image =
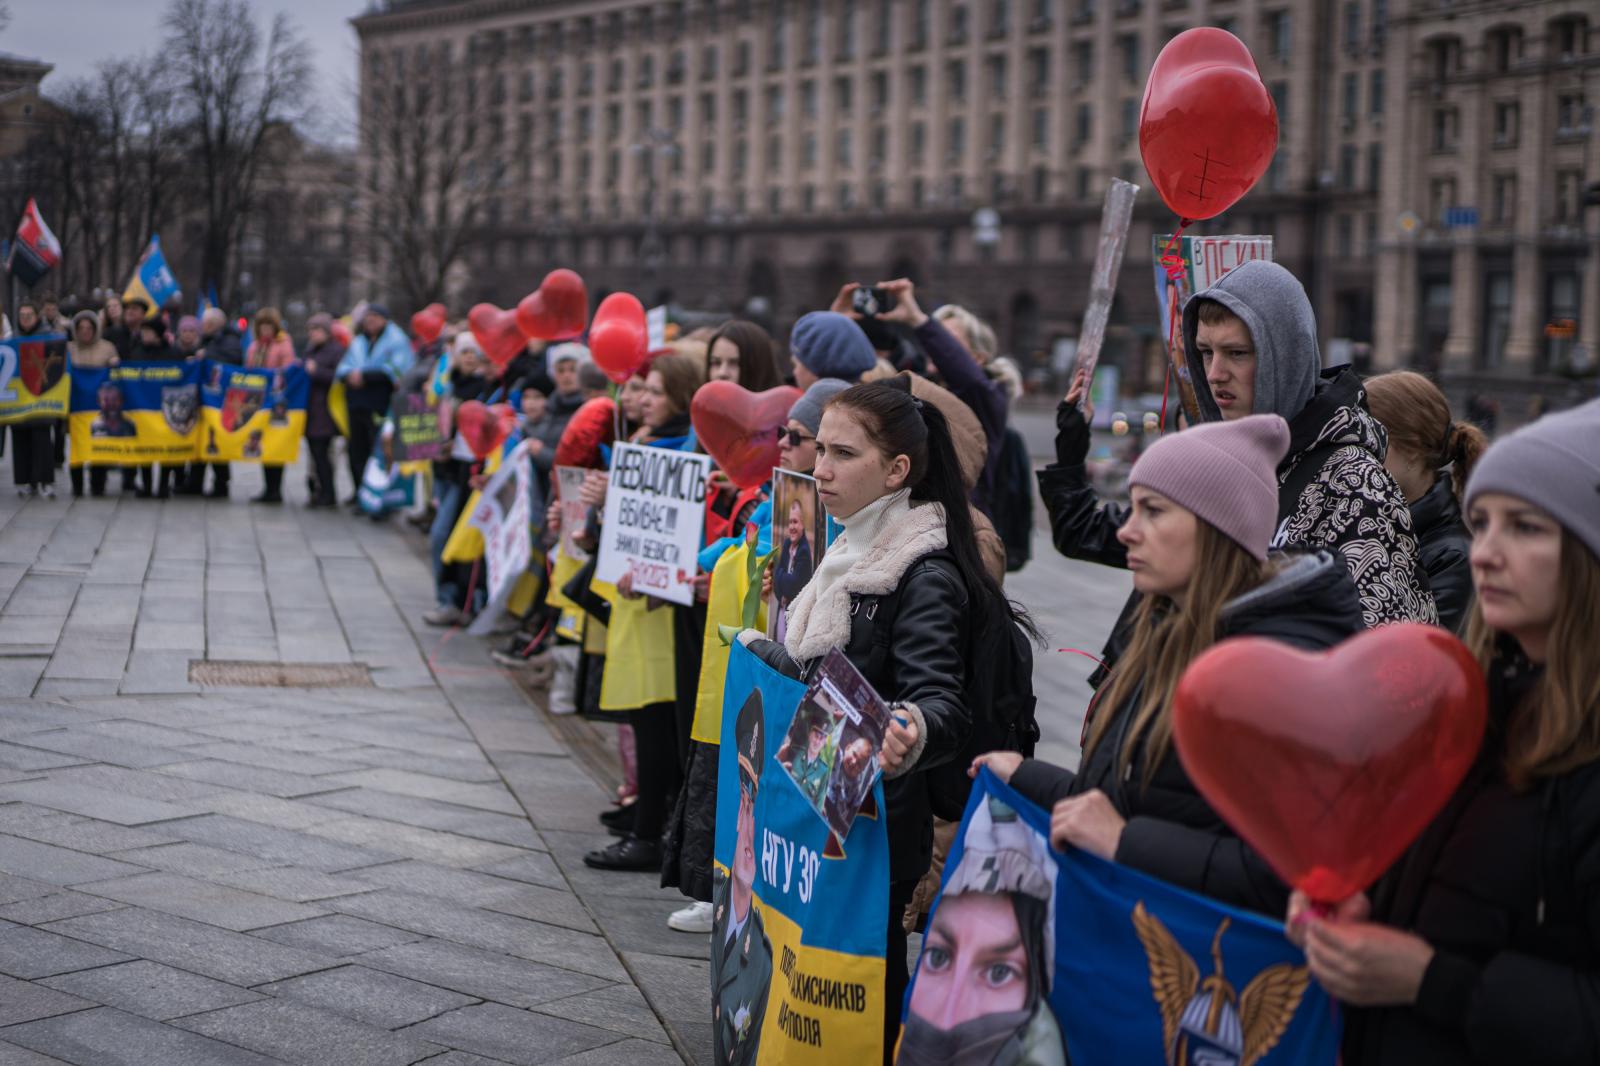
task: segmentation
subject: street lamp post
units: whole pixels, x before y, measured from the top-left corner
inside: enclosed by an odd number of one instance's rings
[[[656,160],[658,156],[672,158],[680,151],[674,131],[658,127],[653,127],[644,132],[642,140],[630,145],[630,151],[645,158],[645,233],[641,248],[641,258],[649,275],[653,277],[658,271],[664,255],[663,243],[660,236],[657,197]]]

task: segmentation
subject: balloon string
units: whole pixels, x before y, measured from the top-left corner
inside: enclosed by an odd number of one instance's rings
[[[1160,422],[1158,428],[1158,435],[1166,431],[1169,394],[1173,371],[1170,359],[1164,377]]]
[[[1169,355],[1178,349],[1181,339],[1181,311],[1178,305],[1177,295],[1187,274],[1182,255],[1176,249],[1184,232],[1195,220],[1180,217],[1177,229],[1167,240],[1159,257],[1159,261],[1173,287],[1168,309],[1168,331],[1167,342]],[[1172,371],[1172,361],[1169,357],[1167,371],[1164,377],[1161,417],[1158,432],[1165,432]]]
[[[1178,228],[1169,238],[1163,247],[1159,260],[1170,280],[1177,281],[1182,280],[1187,272],[1181,255],[1176,250],[1178,243],[1186,229],[1193,224],[1194,220],[1180,217]]]

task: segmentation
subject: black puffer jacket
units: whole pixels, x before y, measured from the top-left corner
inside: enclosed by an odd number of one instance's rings
[[[1600,1062],[1600,761],[1519,791],[1510,788],[1503,770],[1503,725],[1538,676],[1519,654],[1507,651],[1489,670],[1491,731],[1477,765],[1443,812],[1373,893],[1373,920],[1414,932],[1435,949],[1413,1008],[1348,1009],[1342,1062],[1348,1066],[1413,1066],[1528,1063],[1567,1066]]]
[[[1459,632],[1473,597],[1470,563],[1471,536],[1464,522],[1449,474],[1441,474],[1423,497],[1410,505],[1411,519],[1419,542],[1421,559],[1438,610],[1440,625],[1453,632]]]
[[[838,646],[886,702],[913,707],[922,738],[908,759],[910,769],[884,782],[892,882],[916,880],[928,870],[932,854],[932,814],[924,772],[950,760],[960,751],[971,729],[971,715],[965,703],[966,657],[970,637],[969,596],[956,565],[944,548],[943,520],[931,505],[920,505],[882,533],[867,554],[837,581],[839,596],[818,595],[810,626],[839,635]],[[757,639],[750,649],[788,676],[806,678],[822,654],[797,662],[780,643]]]
[[[1114,715],[1103,742],[1094,748],[1077,774],[1038,760],[1026,760],[1011,778],[1012,787],[1047,810],[1060,800],[1099,788],[1127,821],[1115,857],[1115,861],[1226,903],[1281,918],[1289,891],[1264,862],[1234,834],[1196,790],[1170,745],[1156,766],[1147,788],[1143,784],[1149,760],[1141,745],[1132,758],[1130,775],[1125,779],[1118,773],[1124,740],[1143,695],[1138,691],[1120,706],[1098,711]],[[1330,554],[1297,557],[1264,585],[1230,603],[1223,611],[1223,637],[1268,637],[1309,651],[1331,647],[1362,628],[1360,608],[1350,575]]]

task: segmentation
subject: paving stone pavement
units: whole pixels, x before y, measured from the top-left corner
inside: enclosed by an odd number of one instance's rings
[[[418,533],[344,514],[306,510],[298,468],[284,479],[292,500],[281,508],[248,504],[259,472],[236,465],[232,501],[67,498],[18,500],[3,464],[0,495],[0,1063],[153,1066],[562,1063],[584,1066],[710,1061],[710,1029],[692,1003],[707,996],[706,939],[668,931],[664,918],[684,902],[649,875],[598,874],[581,866],[581,854],[605,840],[595,820],[608,791],[577,763],[536,704],[488,660],[483,641],[420,624],[433,596]],[[191,660],[368,664],[373,688],[204,688],[188,681]]]

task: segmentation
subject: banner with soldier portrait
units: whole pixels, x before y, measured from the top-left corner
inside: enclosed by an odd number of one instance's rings
[[[724,692],[717,803],[711,968],[714,1061],[720,1064],[838,1064],[882,1061],[889,870],[882,783],[877,781],[841,846],[778,757],[807,686],[778,673],[737,642],[730,649]]]
[[[126,363],[115,367],[71,370],[70,459],[72,464],[127,465],[157,462],[179,464],[194,459],[199,425],[199,382],[203,363]]]
[[[291,464],[298,458],[306,417],[310,380],[299,365],[276,369],[238,367],[207,361],[201,381],[201,425],[196,458],[209,462],[255,461],[271,464]]]
[[[1227,906],[1071,848],[1057,851],[1049,843],[1050,815],[1002,784],[986,769],[980,772],[945,866],[940,896],[928,918],[921,954],[906,1004],[896,1061],[901,1066],[952,1062],[1090,1066],[1145,1062],[1170,1066],[1325,1066],[1338,1058],[1339,1028],[1329,996],[1311,980],[1303,955],[1285,939],[1282,923]]]
[[[68,364],[65,334],[16,335],[0,341],[0,425],[38,420],[66,418],[69,412],[70,384],[67,373]]]

